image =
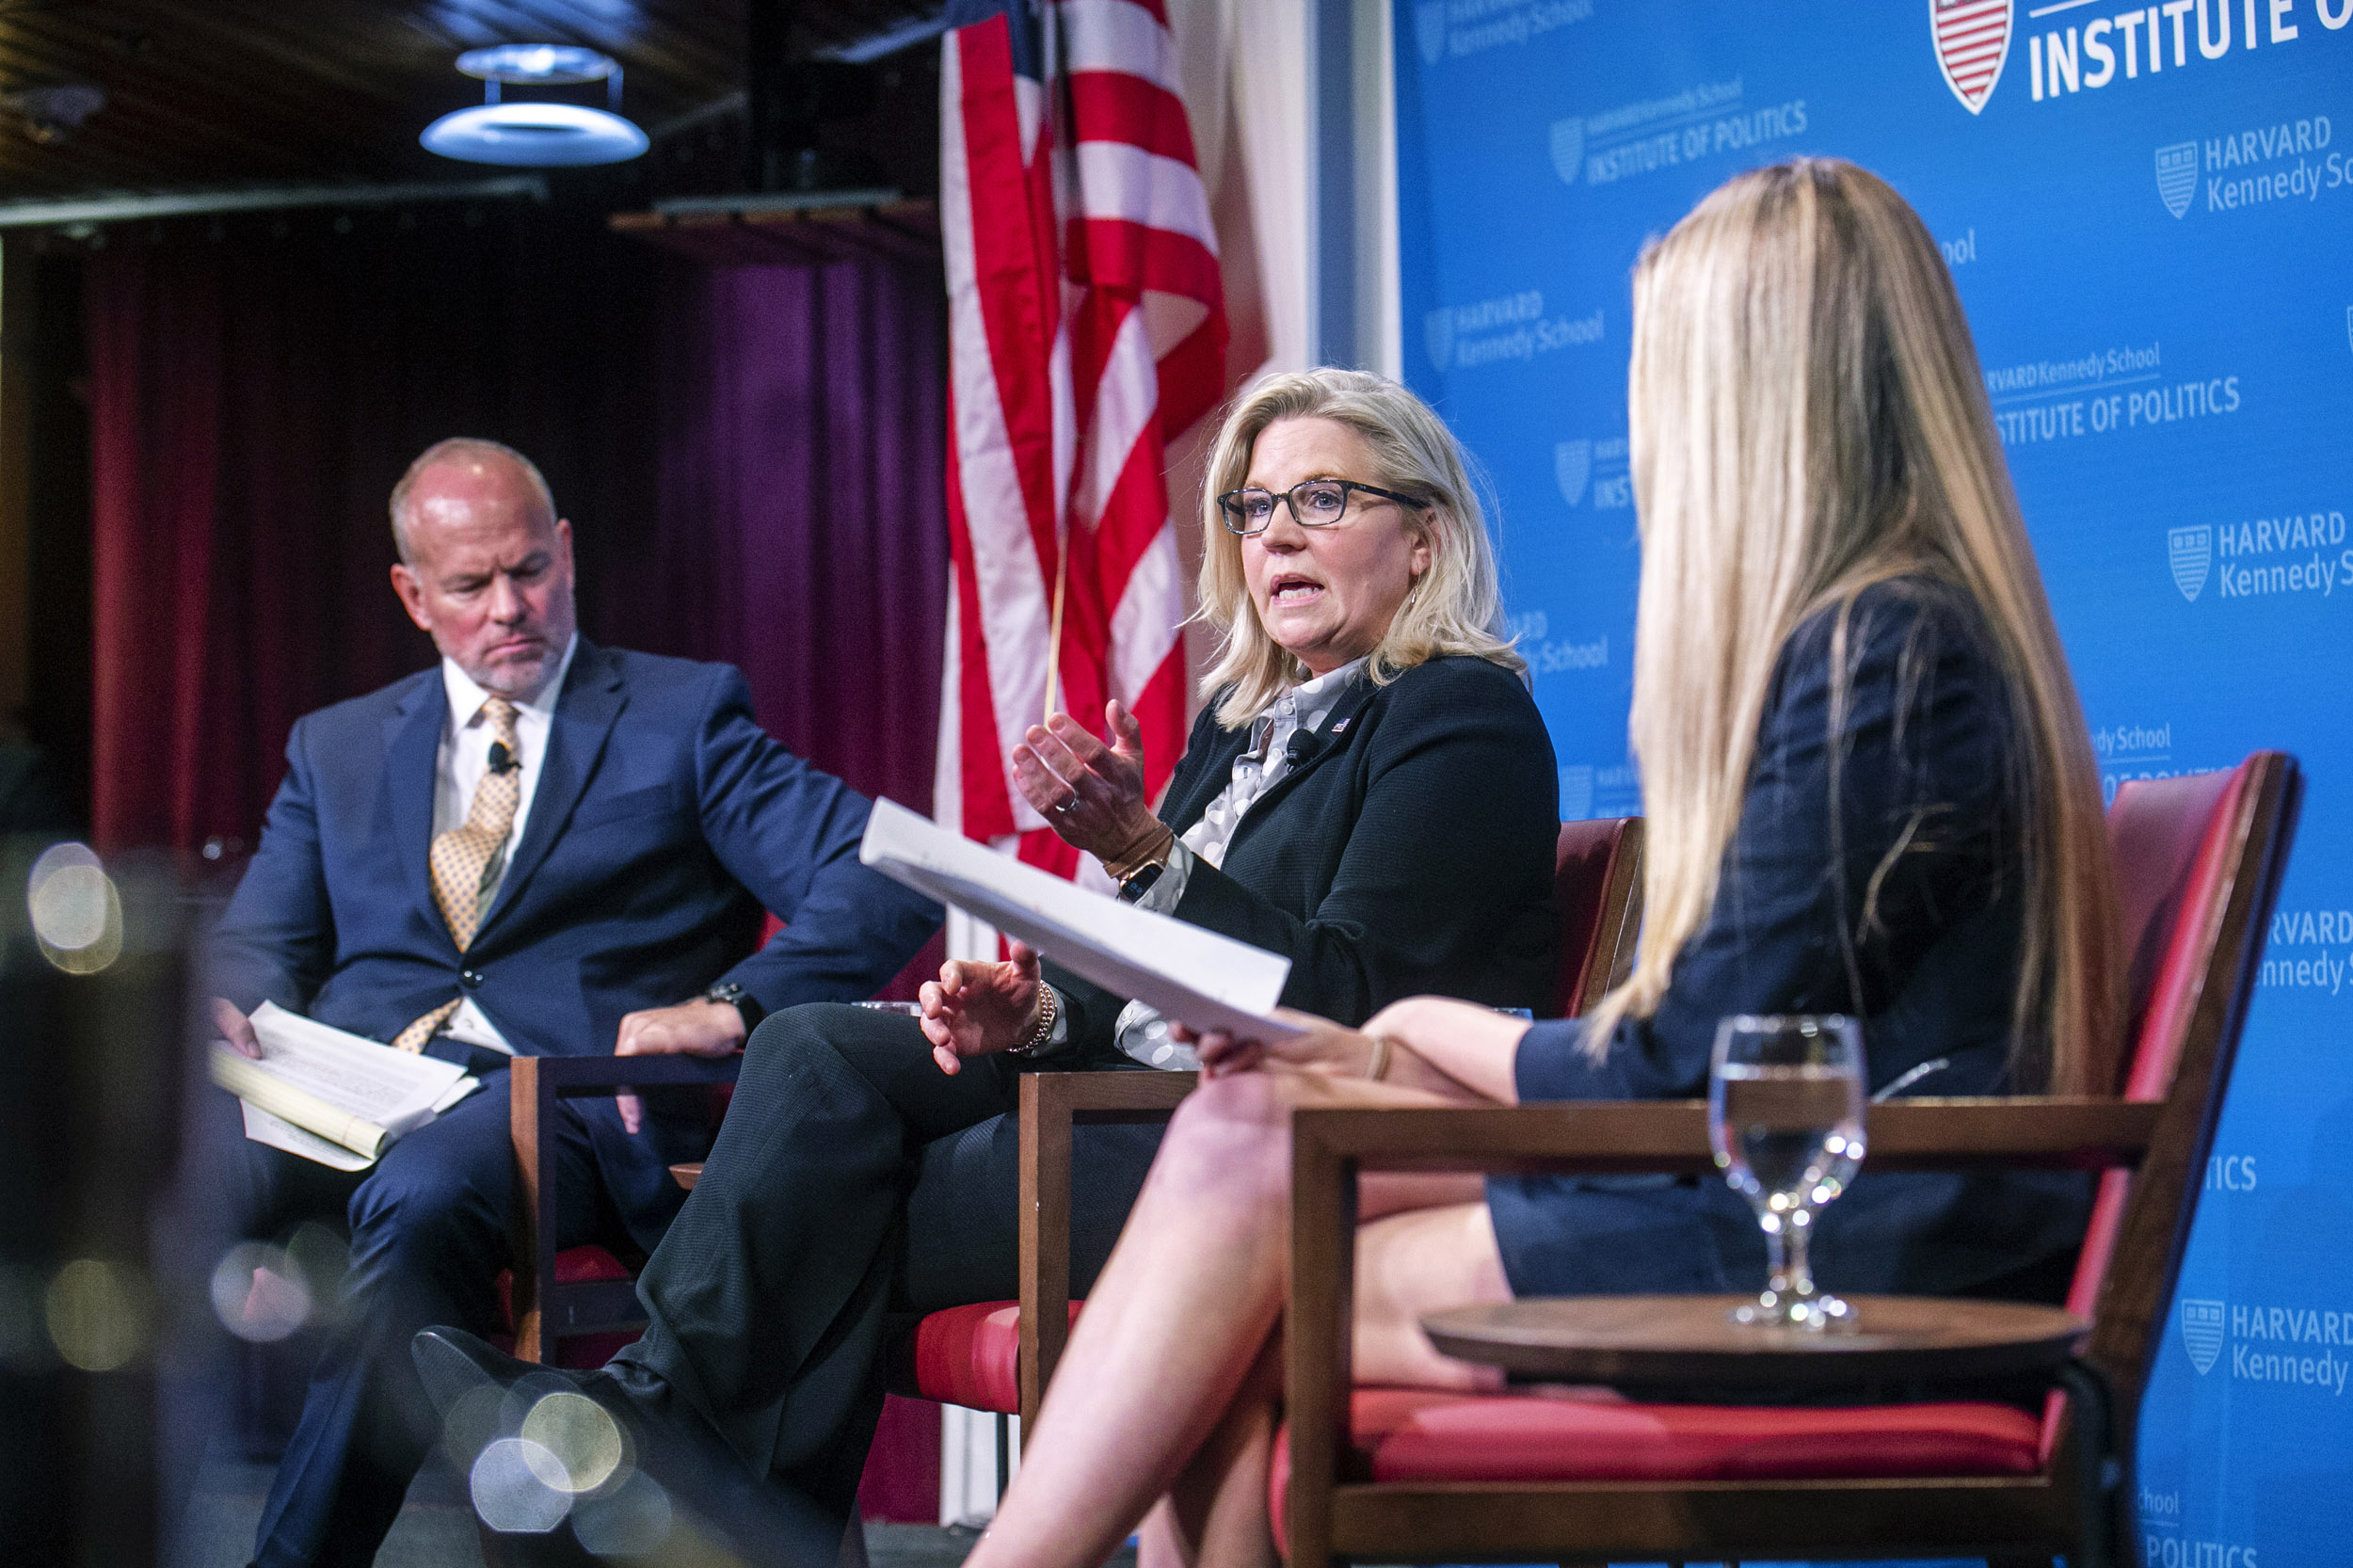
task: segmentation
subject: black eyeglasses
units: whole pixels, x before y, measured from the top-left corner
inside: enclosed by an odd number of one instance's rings
[[[1229,491],[1217,498],[1226,529],[1244,538],[1262,533],[1271,524],[1277,502],[1287,504],[1299,526],[1314,529],[1335,527],[1346,519],[1350,491],[1368,493],[1417,510],[1428,504],[1423,501],[1372,485],[1341,479],[1321,478],[1305,480],[1282,493],[1253,488]]]

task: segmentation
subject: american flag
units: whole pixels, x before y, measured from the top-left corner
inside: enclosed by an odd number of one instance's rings
[[[1098,732],[1109,697],[1129,704],[1143,724],[1150,791],[1162,786],[1184,745],[1186,707],[1179,553],[1163,472],[1163,446],[1214,407],[1224,391],[1226,329],[1212,225],[1181,94],[1177,56],[1161,0],[962,0],[943,42],[941,213],[950,309],[951,399],[948,484],[952,574],[936,809],[939,821],[983,841],[1018,835],[1021,858],[1070,876],[1080,861],[1017,793],[1007,762],[1012,748],[1052,705]]]

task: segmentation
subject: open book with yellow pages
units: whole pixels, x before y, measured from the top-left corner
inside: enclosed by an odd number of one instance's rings
[[[431,1122],[480,1085],[457,1064],[398,1049],[316,1022],[265,1002],[249,1017],[262,1051],[260,1060],[246,1057],[221,1041],[213,1045],[209,1069],[214,1081],[241,1099],[247,1138],[345,1172],[366,1169],[394,1140]]]

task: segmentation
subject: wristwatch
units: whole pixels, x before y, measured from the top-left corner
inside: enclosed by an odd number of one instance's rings
[[[1139,903],[1166,872],[1166,865],[1164,861],[1148,861],[1119,883],[1117,892],[1118,899],[1130,904]]]
[[[743,1018],[747,1040],[766,1016],[764,1008],[739,982],[718,982],[710,986],[697,1000],[709,1002],[728,1004],[735,1007]]]

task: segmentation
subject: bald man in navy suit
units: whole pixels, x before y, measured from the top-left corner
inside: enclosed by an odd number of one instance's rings
[[[905,964],[938,925],[939,910],[857,863],[868,801],[794,757],[756,726],[745,683],[734,668],[598,648],[576,633],[570,530],[529,460],[493,442],[456,439],[423,454],[393,490],[394,590],[443,656],[438,667],[298,720],[260,847],[213,939],[207,962],[220,1033],[241,1050],[256,1049],[248,1015],[264,1000],[355,1033],[467,1064],[483,1089],[391,1148],[372,1170],[348,1176],[250,1142],[250,1233],[276,1234],[308,1217],[346,1223],[352,1262],[300,1419],[265,1505],[256,1554],[264,1568],[371,1562],[436,1430],[410,1363],[408,1339],[427,1323],[493,1327],[512,1194],[505,1065],[514,1054],[728,1053],[769,1010],[869,996]],[[698,1124],[612,1100],[565,1100],[559,1118],[558,1245],[574,1245],[617,1226],[650,1251],[681,1200],[665,1167],[697,1153]],[[765,909],[786,928],[753,952]]]

